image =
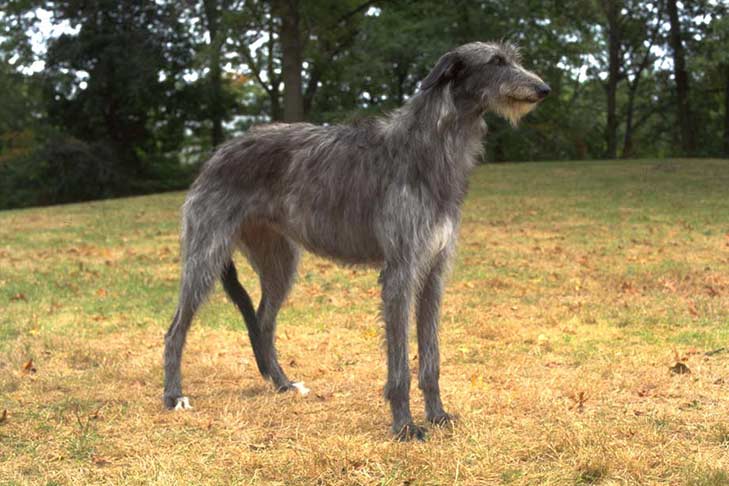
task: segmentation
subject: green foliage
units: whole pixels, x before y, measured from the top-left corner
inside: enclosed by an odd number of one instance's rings
[[[257,123],[282,119],[284,106],[283,59],[287,53],[281,40],[284,12],[297,15],[300,38],[301,100],[307,120],[318,123],[335,123],[361,116],[383,114],[406,102],[438,57],[453,46],[472,41],[505,39],[520,45],[527,67],[540,74],[552,87],[552,95],[516,129],[497,117],[488,115],[489,134],[486,161],[577,159],[597,159],[610,154],[608,139],[620,157],[665,157],[680,153],[681,128],[675,108],[677,101],[665,4],[662,0],[568,0],[557,2],[479,0],[297,1],[285,4],[260,0],[194,0],[190,2],[121,0],[8,0],[0,16],[0,180],[0,207],[61,202],[184,187],[196,167],[221,141]],[[729,155],[729,13],[723,2],[699,0],[681,3],[679,13],[690,80],[689,98],[699,156]],[[42,10],[60,29],[46,39],[42,49],[30,42]],[[616,83],[606,83],[611,57],[607,55],[612,34],[619,50]],[[29,65],[40,60],[46,65],[42,73],[30,74]],[[614,23],[608,22],[607,5],[619,12]],[[608,110],[608,92],[614,93],[615,109]]]
[[[122,169],[123,165],[108,145],[102,142],[86,142],[55,131],[45,131],[37,136],[39,140],[28,150],[4,160],[0,168],[0,209],[27,206],[55,204],[106,198],[115,196],[156,192],[185,188],[193,178],[193,166],[180,166],[175,159],[161,159],[147,168],[144,179],[132,177]]]
[[[102,197],[108,197],[114,194],[114,185],[120,182],[115,176],[113,155],[102,147],[89,145],[74,139],[67,139],[63,135],[53,134],[40,147],[25,155],[13,158],[6,163],[2,170],[2,182],[0,182],[0,207],[10,207],[27,205],[69,202],[77,200],[87,200]]]
[[[179,120],[177,83],[190,59],[188,44],[183,35],[183,26],[177,20],[175,7],[131,0],[97,0],[93,2],[65,1],[56,3],[55,13],[59,20],[67,20],[80,28],[78,34],[65,34],[49,43],[46,58],[46,73],[45,94],[50,124],[64,128],[70,135],[88,142],[102,142],[122,164],[119,169],[132,175],[143,175],[145,167],[169,150],[178,149],[181,142],[183,125]]]

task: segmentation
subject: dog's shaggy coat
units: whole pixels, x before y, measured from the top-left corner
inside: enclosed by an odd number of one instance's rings
[[[182,278],[178,308],[165,339],[165,368],[164,403],[171,408],[187,408],[190,402],[182,395],[180,363],[185,337],[196,311],[218,278],[244,317],[258,368],[280,391],[302,386],[289,380],[277,360],[274,344],[277,313],[292,286],[299,256],[299,247],[346,264],[366,264],[381,267],[382,313],[386,326],[388,372],[385,394],[391,406],[394,432],[399,439],[424,438],[424,429],[414,424],[409,405],[408,324],[411,307],[416,311],[420,387],[424,394],[427,420],[440,425],[453,420],[440,403],[438,325],[444,273],[454,250],[469,172],[478,161],[486,128],[482,118],[486,111],[493,111],[515,123],[549,93],[549,88],[540,78],[522,67],[517,50],[508,44],[471,43],[445,54],[422,82],[420,91],[389,117],[327,127],[304,124],[272,124],[251,129],[247,134],[222,146],[206,164],[187,195],[182,214]],[[239,282],[231,257],[236,247],[243,252],[259,276],[262,295],[257,311]]]

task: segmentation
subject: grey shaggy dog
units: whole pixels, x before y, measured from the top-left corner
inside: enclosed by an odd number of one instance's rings
[[[486,127],[482,115],[490,110],[515,123],[551,91],[538,76],[524,69],[517,50],[512,45],[480,42],[464,45],[445,54],[422,82],[419,91],[405,105],[387,117],[325,127],[303,123],[262,125],[220,147],[204,167],[189,191],[182,212],[182,277],[178,308],[165,338],[164,404],[170,408],[182,409],[191,407],[181,388],[180,360],[187,333],[195,313],[218,279],[244,318],[259,371],[281,391],[305,387],[289,380],[278,362],[274,345],[277,314],[293,284],[301,247],[345,264],[363,264],[381,267],[382,315],[385,320],[388,370],[385,396],[391,405],[393,431],[398,440],[423,439],[425,430],[413,422],[409,402],[408,325],[411,308],[416,312],[420,387],[424,395],[426,419],[436,425],[452,422],[440,399],[438,327],[444,275],[453,254],[469,175],[480,155]],[[262,295],[257,311],[239,281],[231,258],[236,247],[244,253],[260,279]]]

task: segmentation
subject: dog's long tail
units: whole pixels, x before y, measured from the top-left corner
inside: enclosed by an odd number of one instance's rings
[[[255,310],[253,304],[249,295],[239,282],[236,269],[232,260],[229,260],[225,266],[221,278],[224,289],[229,297],[237,307],[241,313],[245,322],[258,368],[261,374],[265,377],[269,377],[269,372],[263,358],[259,344],[260,340],[260,328]]]

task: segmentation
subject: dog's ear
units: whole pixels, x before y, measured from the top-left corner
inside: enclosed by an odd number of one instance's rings
[[[442,56],[428,75],[421,83],[420,89],[424,91],[440,84],[453,80],[457,74],[463,67],[463,62],[459,55],[454,52],[448,52]]]

